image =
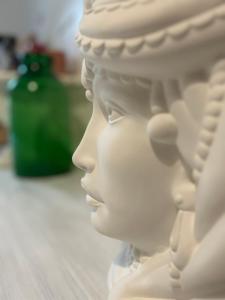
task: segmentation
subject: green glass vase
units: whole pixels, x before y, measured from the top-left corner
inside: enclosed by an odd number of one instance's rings
[[[26,55],[18,70],[19,75],[17,79],[13,79],[8,82],[8,89],[10,101],[10,128],[14,167],[17,175],[24,176],[44,176],[58,174],[66,172],[70,170],[72,165],[71,160],[72,153],[71,132],[70,99],[64,86],[55,76],[52,71],[52,64],[49,56],[42,54],[35,54],[31,53]]]

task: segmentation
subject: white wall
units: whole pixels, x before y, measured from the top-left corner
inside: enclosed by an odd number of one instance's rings
[[[36,12],[36,17],[34,14],[33,17],[34,31],[36,32],[40,39],[46,43],[52,48],[66,51],[69,56],[74,52],[75,34],[77,30],[78,24],[81,17],[83,5],[83,0],[40,0],[34,4],[33,7]]]
[[[83,2],[82,0],[0,0],[0,33],[14,33],[20,36],[23,36],[29,33],[36,33],[40,40],[46,43],[51,48],[65,51],[68,57],[73,57],[76,51],[74,38],[82,12]]]
[[[76,26],[81,14],[82,10],[82,0],[0,0],[0,33],[8,33],[25,34],[33,30],[39,31],[44,29],[48,31],[43,34],[48,34],[50,38],[59,30],[63,33],[63,29],[69,26]]]
[[[32,22],[30,13],[31,9],[31,0],[0,0],[0,34],[11,34],[24,35],[31,31],[30,30],[32,26]]]

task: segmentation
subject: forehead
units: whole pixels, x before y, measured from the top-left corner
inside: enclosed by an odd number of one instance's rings
[[[129,81],[124,82],[119,79],[121,78],[109,78],[106,76],[102,76],[96,75],[93,84],[93,89],[96,101],[102,103],[103,105],[116,107],[121,109],[131,115],[136,114],[134,115],[139,115],[149,117],[150,109],[150,93],[151,87],[150,82],[147,86],[142,86],[133,79]]]
[[[144,98],[149,97],[150,89],[151,89],[151,85],[150,81],[143,79],[132,77],[127,76],[115,73],[109,73],[104,71],[102,72],[96,72],[93,82],[93,90],[95,94],[99,97],[107,98],[112,97],[123,96],[121,97],[128,100],[135,97],[140,99]]]

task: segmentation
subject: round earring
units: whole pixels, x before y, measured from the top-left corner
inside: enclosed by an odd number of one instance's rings
[[[177,123],[175,119],[171,114],[167,113],[161,113],[152,117],[148,124],[147,131],[148,129],[149,136],[151,140],[156,142],[159,143],[171,145],[176,144],[177,139],[178,135],[178,130]]]

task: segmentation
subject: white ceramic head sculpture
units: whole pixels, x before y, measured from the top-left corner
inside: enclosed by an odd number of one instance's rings
[[[85,2],[85,10],[77,41],[85,57],[82,74],[82,80],[88,99],[93,102],[93,114],[82,141],[74,155],[74,163],[86,172],[81,184],[87,192],[87,202],[94,208],[91,216],[92,222],[96,229],[104,234],[125,241],[129,246],[113,265],[110,274],[110,300],[167,299],[209,299],[225,298],[225,190],[224,165],[225,141],[223,135],[225,124],[224,98],[225,94],[225,0],[90,0]]]

